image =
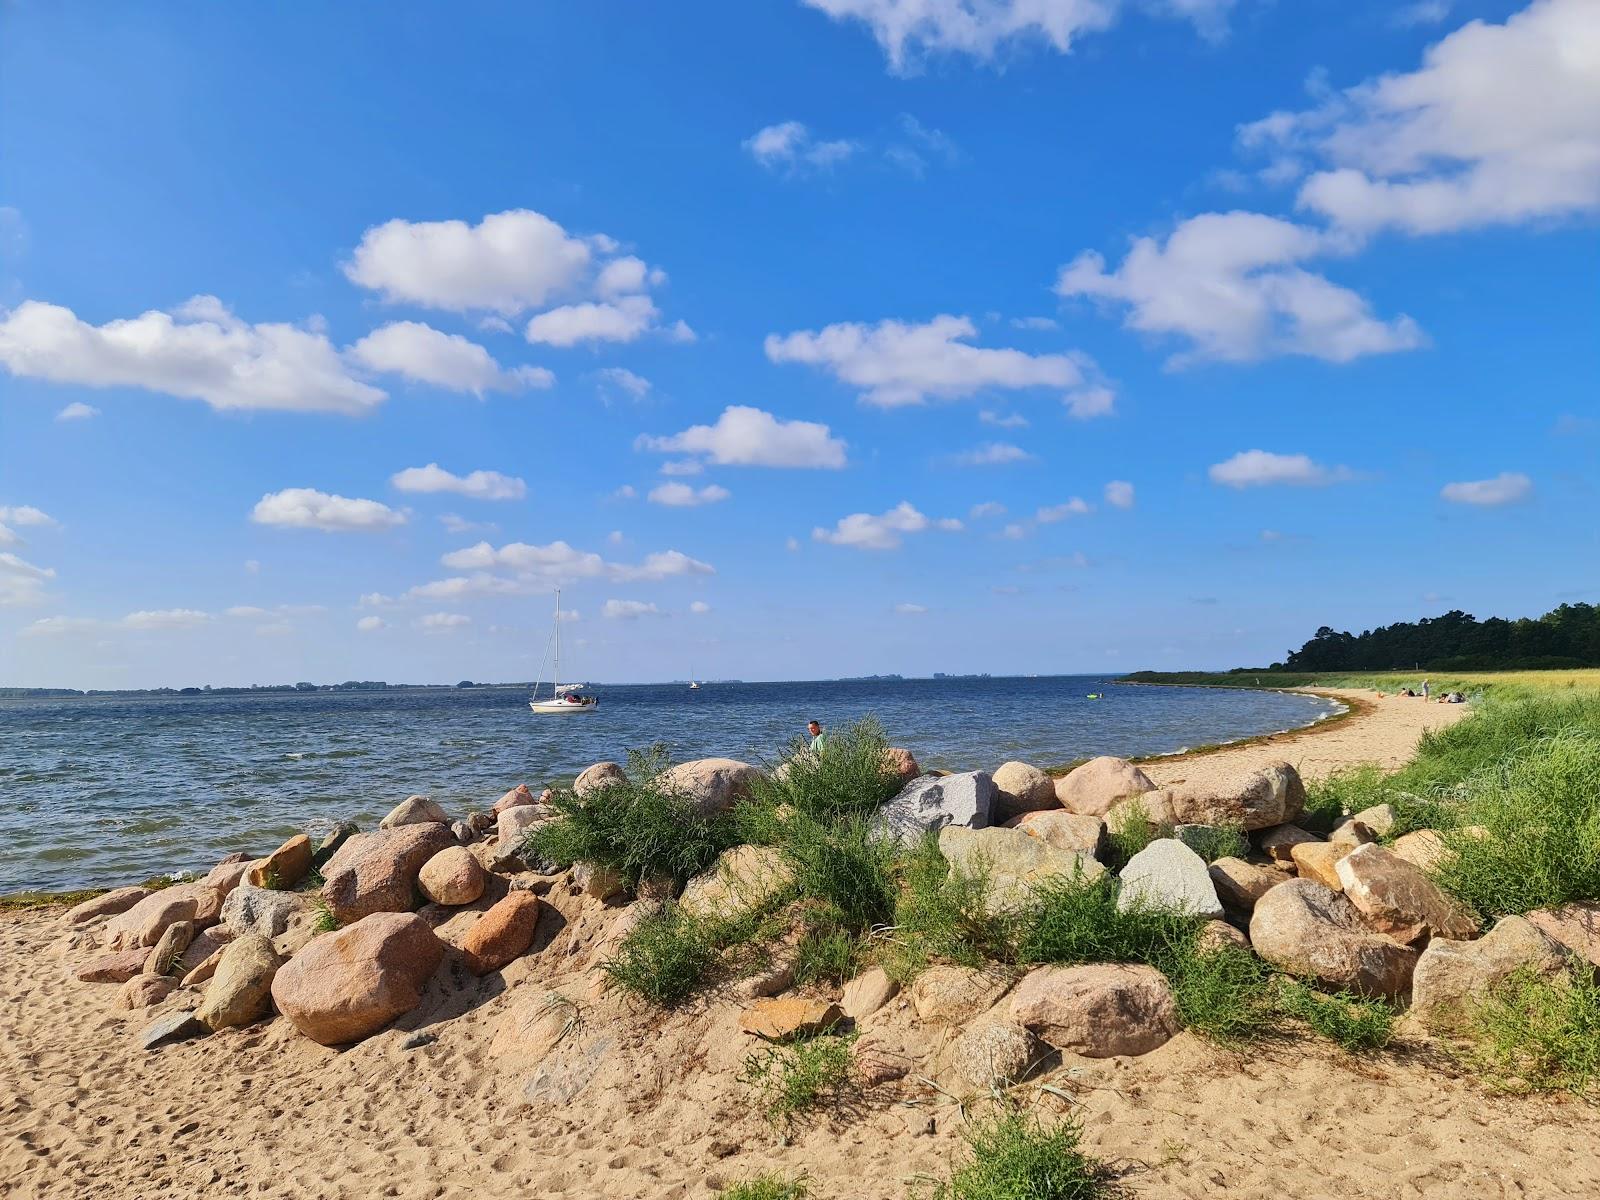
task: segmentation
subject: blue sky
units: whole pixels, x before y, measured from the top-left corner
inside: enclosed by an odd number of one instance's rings
[[[609,680],[983,670],[1045,673],[1268,663],[1325,623],[1355,629],[1447,610],[1518,616],[1596,594],[1600,355],[1595,278],[1600,191],[1600,8],[1588,0],[1524,4],[1218,0],[802,0],[655,6],[48,4],[19,0],[0,15],[0,682],[93,687],[369,679],[530,679],[542,662],[558,582],[579,674]]]

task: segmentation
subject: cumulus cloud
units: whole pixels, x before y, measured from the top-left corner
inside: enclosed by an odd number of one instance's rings
[[[631,600],[608,599],[602,607],[602,616],[607,619],[620,620],[631,620],[646,616],[662,615],[654,603]]]
[[[497,548],[485,541],[472,546],[445,554],[441,560],[445,566],[458,570],[475,571],[507,570],[521,577],[550,583],[591,578],[607,579],[616,582],[656,581],[675,577],[716,574],[712,566],[675,550],[652,553],[636,564],[606,562],[598,553],[580,551],[562,540],[539,546],[515,541]]]
[[[44,586],[57,575],[53,568],[41,567],[22,558],[14,553],[0,551],[0,607],[23,607],[41,602],[44,597]]]
[[[963,316],[940,315],[921,325],[886,319],[874,325],[847,323],[833,324],[819,331],[799,331],[783,336],[772,334],[765,339],[766,356],[774,363],[797,363],[816,367],[863,391],[862,401],[884,407],[924,404],[929,399],[957,399],[984,391],[1041,388],[1072,389],[1085,382],[1085,358],[1060,354],[1033,355],[1012,348],[985,348],[968,344],[978,331],[971,320]]]
[[[869,29],[886,56],[891,71],[897,74],[915,73],[924,57],[943,54],[963,54],[984,62],[995,60],[1003,51],[1032,44],[1043,45],[1065,55],[1079,35],[1109,29],[1123,5],[1122,0],[801,0],[837,21],[861,22]],[[1169,0],[1165,3],[1148,6],[1153,12],[1189,19],[1204,36],[1219,36],[1234,0]]]
[[[484,347],[459,335],[446,333],[419,322],[401,321],[384,325],[356,342],[347,352],[353,361],[372,371],[397,374],[414,381],[481,396],[486,390],[513,391],[529,388],[548,388],[554,384],[554,375],[545,368],[526,366],[503,369]]]
[[[351,376],[343,358],[322,332],[279,323],[250,324],[237,318],[215,297],[197,296],[173,312],[150,311],[131,319],[114,320],[98,326],[86,323],[65,307],[29,300],[0,316],[0,362],[15,376],[93,387],[131,387],[203,401],[218,410],[266,410],[362,414],[384,401],[386,393]]]
[[[481,309],[512,316],[574,289],[588,274],[594,250],[589,240],[573,236],[548,216],[529,210],[513,210],[485,216],[476,226],[460,220],[417,222],[395,219],[366,230],[343,271],[355,285],[380,293],[385,300],[453,311]]]
[[[100,415],[100,409],[83,402],[72,402],[63,407],[57,414],[55,419],[60,422],[88,420]]]
[[[1135,486],[1130,482],[1117,480],[1108,482],[1104,488],[1104,497],[1106,502],[1113,507],[1120,509],[1130,509],[1134,507],[1135,501]]]
[[[1035,520],[1042,524],[1058,523],[1074,516],[1086,515],[1093,511],[1092,506],[1080,497],[1073,497],[1057,505],[1041,507],[1036,511]]]
[[[1111,388],[1103,386],[1091,386],[1068,394],[1062,399],[1071,417],[1082,420],[1111,415],[1115,407],[1115,393]]]
[[[1208,475],[1213,483],[1238,489],[1257,486],[1285,485],[1304,486],[1324,486],[1353,479],[1353,473],[1348,467],[1320,465],[1304,454],[1280,454],[1256,449],[1241,452],[1209,468]]]
[[[455,513],[445,513],[439,515],[438,520],[445,530],[453,534],[458,534],[483,530],[494,530],[497,526],[493,523],[471,521]]]
[[[55,519],[39,508],[29,505],[0,506],[0,522],[6,522],[19,527],[45,527],[57,525]]]
[[[647,498],[649,502],[670,507],[693,507],[720,502],[731,498],[731,492],[720,486],[713,484],[696,489],[689,485],[679,482],[669,482],[657,486],[649,492]]]
[[[660,437],[640,436],[636,447],[657,452],[702,455],[718,465],[838,469],[846,464],[846,442],[834,437],[826,424],[794,420],[782,420],[756,407],[728,406],[714,425],[696,425],[674,435]]]
[[[1004,465],[1034,460],[1035,456],[1018,446],[1009,443],[989,442],[953,456],[951,461],[958,465],[967,466],[985,466]]]
[[[1308,112],[1278,112],[1240,129],[1245,148],[1310,156],[1323,165],[1302,183],[1297,204],[1361,235],[1389,228],[1420,235],[1600,212],[1600,7],[1591,0],[1538,0],[1500,24],[1473,20],[1428,48],[1417,71],[1385,75],[1331,95]],[[1413,4],[1412,12],[1438,7]]]
[[[648,296],[636,295],[603,302],[586,301],[563,306],[536,315],[526,324],[525,335],[529,342],[568,348],[583,342],[631,342],[653,327],[660,313]]]
[[[1504,472],[1490,479],[1447,483],[1441,490],[1441,497],[1451,502],[1486,507],[1500,506],[1524,501],[1532,494],[1533,486],[1531,479],[1525,474],[1514,472]]]
[[[988,501],[974,505],[969,512],[969,518],[975,520],[991,518],[1003,516],[1007,510],[1005,505],[995,501]]]
[[[1127,305],[1126,326],[1141,332],[1186,338],[1191,348],[1169,360],[1176,367],[1200,360],[1242,362],[1291,353],[1344,363],[1365,355],[1413,349],[1425,342],[1419,327],[1406,315],[1387,322],[1374,316],[1365,298],[1299,266],[1300,262],[1346,248],[1338,239],[1311,228],[1255,212],[1207,213],[1182,222],[1163,243],[1152,237],[1136,238],[1120,266],[1111,271],[1100,254],[1088,251],[1060,270],[1055,290],[1064,297],[1084,296]]]
[[[903,502],[882,514],[855,513],[841,518],[833,529],[818,527],[812,530],[812,540],[863,550],[892,550],[902,545],[904,535],[919,533],[929,530],[958,531],[964,528],[959,520],[949,518],[934,520],[924,515],[908,502]]]
[[[984,424],[1006,429],[1026,428],[1031,424],[1026,417],[1018,413],[1003,414],[990,410],[982,410],[979,414],[979,420]]]
[[[407,515],[371,499],[352,499],[307,488],[290,488],[263,496],[252,511],[251,520],[258,524],[288,528],[316,529],[327,532],[379,531],[406,523]]]
[[[744,148],[760,166],[775,172],[799,173],[810,170],[824,171],[831,169],[860,150],[859,143],[848,140],[817,140],[803,122],[788,121],[764,127],[743,142]]]
[[[689,611],[694,614],[699,615],[709,614],[712,610],[712,606],[704,601],[696,600],[689,605]]]
[[[359,633],[372,633],[381,631],[389,627],[388,623],[376,615],[370,615],[358,619],[355,626]]]
[[[442,468],[435,462],[425,466],[404,469],[391,477],[391,485],[401,491],[413,493],[454,493],[478,500],[512,500],[524,498],[527,490],[525,480],[489,470],[475,470],[464,476],[458,476]]]
[[[139,611],[127,614],[120,622],[125,628],[142,631],[158,631],[196,628],[212,621],[212,616],[204,611],[189,609],[168,609]]]

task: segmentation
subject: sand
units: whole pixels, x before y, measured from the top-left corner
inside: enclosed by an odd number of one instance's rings
[[[911,1076],[872,1088],[784,1138],[759,1114],[738,1069],[758,1044],[736,1028],[741,999],[720,994],[671,1015],[641,1010],[615,994],[595,995],[586,968],[616,911],[559,891],[542,924],[536,953],[481,981],[447,964],[417,1012],[351,1050],[332,1052],[301,1038],[281,1019],[146,1053],[135,1040],[146,1022],[196,998],[180,995],[142,1014],[111,1011],[115,987],[70,981],[58,913],[43,909],[0,919],[0,1196],[124,1199],[163,1197],[484,1197],[700,1198],[761,1170],[804,1172],[821,1200],[904,1200],[910,1182],[943,1174],[959,1146],[963,1108],[916,1076],[938,1072],[938,1043],[898,999],[864,1023],[863,1038],[911,1054]],[[1549,1198],[1600,1195],[1600,1114],[1572,1099],[1495,1097],[1425,1040],[1358,1057],[1298,1039],[1235,1056],[1185,1033],[1143,1059],[1068,1060],[1014,1094],[1050,1115],[1071,1110],[1084,1123],[1086,1148],[1117,1165],[1128,1196],[1319,1200],[1329,1197]],[[1162,773],[1253,762],[1273,750],[1321,771],[1334,759],[1396,762],[1426,724],[1458,716],[1442,706],[1383,700],[1372,712],[1305,738],[1162,765]],[[409,1051],[401,1043],[413,1030],[435,1034],[438,1041]],[[549,1014],[551,992],[576,1002]]]

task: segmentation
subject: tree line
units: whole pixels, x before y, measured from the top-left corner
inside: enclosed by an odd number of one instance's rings
[[[1415,622],[1402,622],[1353,634],[1322,626],[1305,644],[1271,669],[1300,672],[1369,671],[1424,669],[1438,671],[1557,669],[1600,666],[1600,605],[1564,604],[1540,617],[1510,620],[1494,617],[1481,621],[1460,609]]]

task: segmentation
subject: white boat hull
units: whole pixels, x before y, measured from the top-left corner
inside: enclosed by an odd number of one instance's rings
[[[598,708],[598,703],[588,704],[574,704],[558,700],[554,701],[529,701],[529,707],[533,712],[546,715],[556,715],[579,714],[593,712]]]

